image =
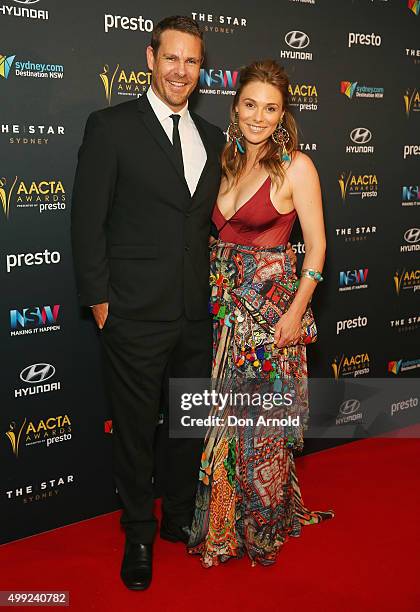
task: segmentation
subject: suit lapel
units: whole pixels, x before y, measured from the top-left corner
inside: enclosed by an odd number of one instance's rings
[[[152,136],[163,150],[179,177],[188,193],[191,198],[188,186],[184,176],[179,167],[175,157],[172,145],[166,133],[155,114],[148,100],[146,95],[142,95],[138,101],[138,108],[141,113],[144,124]]]

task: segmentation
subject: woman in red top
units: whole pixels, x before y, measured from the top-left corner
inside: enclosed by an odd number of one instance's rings
[[[202,564],[207,567],[247,553],[253,563],[271,564],[288,536],[300,536],[301,526],[333,517],[333,511],[309,511],[303,504],[295,469],[294,452],[302,449],[307,416],[307,368],[305,343],[316,340],[316,330],[309,304],[323,267],[326,245],[320,186],[317,172],[310,158],[297,150],[297,131],[295,121],[288,108],[288,79],[283,69],[273,60],[254,63],[241,70],[239,85],[233,103],[227,143],[222,156],[223,177],[212,220],[219,234],[211,247],[211,309],[214,324],[213,377],[217,392],[230,398],[213,406],[212,415],[220,417],[209,430],[205,441],[193,525],[188,551],[201,556]],[[299,282],[285,248],[297,216],[301,225],[306,252]],[[285,401],[276,411],[271,401],[272,415],[255,400],[262,397],[273,399],[276,391]],[[239,405],[235,398],[241,394],[248,399],[248,405]],[[270,425],[266,417],[283,416]]]

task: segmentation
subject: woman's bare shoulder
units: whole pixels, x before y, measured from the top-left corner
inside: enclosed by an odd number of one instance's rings
[[[292,152],[292,159],[289,165],[288,169],[298,171],[312,171],[316,170],[314,163],[310,157],[306,154],[301,151],[297,150]]]

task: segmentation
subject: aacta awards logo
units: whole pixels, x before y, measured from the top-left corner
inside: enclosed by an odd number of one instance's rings
[[[71,440],[72,436],[71,420],[67,414],[64,415],[52,416],[42,419],[36,420],[29,420],[25,417],[22,422],[12,421],[10,424],[6,434],[10,444],[10,448],[15,457],[19,457],[19,452],[24,448],[36,445],[42,444],[48,447],[54,444],[66,441]]]
[[[10,203],[13,192],[15,188],[18,177],[15,175],[14,179],[8,179],[5,177],[0,177],[0,200],[4,214],[7,220],[9,218],[10,210]]]
[[[64,187],[62,181],[58,179],[42,180],[30,181],[11,176],[13,177],[0,177],[0,199],[5,217],[9,219],[12,209],[37,209],[40,213],[56,211],[61,211],[66,209],[66,196]]]
[[[318,110],[318,93],[316,84],[302,83],[297,83],[293,85],[289,84],[288,90],[289,96],[288,95],[289,106],[295,107],[298,111],[314,111]]]
[[[399,296],[402,290],[413,290],[413,292],[420,291],[420,269],[409,269],[403,268],[401,271],[399,270],[395,273],[393,278],[394,282],[394,286],[397,294]]]
[[[378,180],[376,174],[355,174],[351,171],[347,173],[342,172],[338,179],[342,201],[345,204],[347,196],[358,196],[362,198],[377,197],[378,193]]]
[[[118,63],[114,70],[108,64],[104,64],[102,72],[99,74],[104,90],[106,99],[109,105],[112,103],[113,95],[139,97],[146,91],[151,82],[151,72],[142,70],[128,70],[121,68]]]
[[[343,354],[339,358],[336,356],[332,361],[331,366],[333,373],[335,379],[346,376],[356,377],[369,374],[370,370],[370,359],[368,353],[362,353],[358,354],[348,356]]]
[[[420,95],[419,90],[415,88],[416,89],[407,89],[405,94],[403,95],[405,111],[408,118],[411,112],[416,112],[420,111]]]

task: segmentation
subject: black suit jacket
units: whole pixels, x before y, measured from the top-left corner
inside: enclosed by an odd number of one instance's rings
[[[196,114],[191,114],[207,152],[207,160],[195,192],[191,197],[185,178],[178,169],[171,143],[145,95],[138,99],[92,113],[87,121],[83,142],[80,148],[73,192],[71,222],[73,254],[79,298],[83,306],[109,301],[110,311],[121,317],[143,320],[176,320],[184,311],[188,319],[199,320],[208,316],[209,281],[209,257],[208,240],[211,214],[220,184],[220,154],[225,141],[222,131]]]

